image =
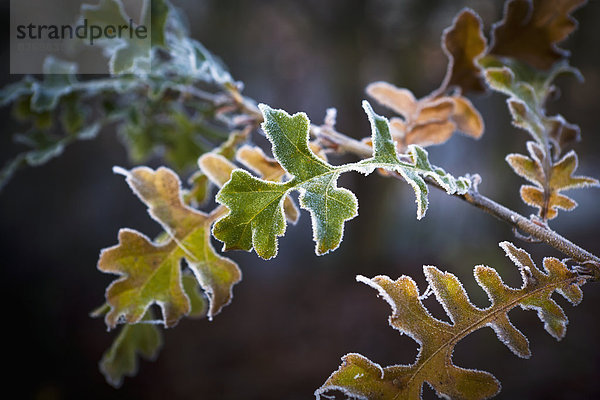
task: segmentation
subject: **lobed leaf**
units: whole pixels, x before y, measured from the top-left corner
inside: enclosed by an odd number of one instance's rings
[[[173,172],[163,167],[155,171],[145,167],[138,167],[129,172],[121,169],[114,170],[124,175],[131,188],[148,207],[149,213],[163,228],[168,234],[168,241],[154,242],[134,230],[122,229],[119,234],[119,245],[102,251],[98,265],[101,271],[123,276],[109,286],[106,293],[107,301],[111,307],[104,320],[111,329],[121,320],[131,324],[139,321],[151,304],[158,304],[163,311],[162,321],[166,327],[174,326],[180,318],[191,311],[190,301],[182,286],[181,262],[183,258],[207,296],[210,305],[207,314],[210,319],[231,301],[232,288],[241,278],[241,272],[234,262],[217,254],[210,243],[210,226],[219,215],[218,211],[208,215],[190,208],[182,202],[179,179]]]
[[[417,217],[421,218],[425,213],[427,206],[427,186],[423,179],[424,175],[433,178],[450,193],[465,193],[470,183],[464,178],[457,179],[430,164],[425,151],[417,146],[409,146],[412,163],[400,161],[386,119],[374,114],[369,104],[364,101],[363,106],[371,122],[374,153],[373,158],[356,163],[334,166],[314,154],[309,145],[309,120],[305,114],[299,113],[291,116],[282,110],[274,110],[265,105],[259,105],[264,117],[262,127],[272,144],[273,155],[291,179],[284,182],[275,182],[259,179],[242,170],[234,170],[230,178],[217,195],[215,200],[229,208],[229,214],[216,222],[213,228],[213,235],[224,244],[224,250],[239,249],[248,251],[254,248],[258,255],[269,260],[277,254],[277,238],[285,233],[284,202],[291,190],[300,191],[299,205],[311,213],[316,254],[320,255],[336,249],[340,244],[343,234],[344,223],[357,215],[357,200],[350,191],[336,186],[337,179],[342,172],[355,171],[367,174],[378,168],[400,173],[413,188],[417,196]],[[260,167],[253,165],[255,169],[265,169],[263,162]]]
[[[385,82],[375,82],[367,85],[366,92],[378,102],[402,116],[402,118],[393,117],[390,121],[390,125],[393,137],[400,152],[404,152],[410,145],[428,146],[447,142],[455,131],[459,131],[471,137],[478,138],[483,134],[484,124],[481,116],[468,99],[459,95],[432,97],[428,96],[418,100],[414,96],[409,90],[400,88]]]
[[[118,389],[122,384],[125,376],[136,376],[138,368],[138,356],[148,360],[154,360],[162,346],[162,336],[157,326],[151,323],[153,319],[149,311],[144,317],[140,323],[131,325],[125,325],[121,330],[111,346],[104,354],[99,364],[100,370],[109,384]]]
[[[531,157],[518,154],[509,154],[505,159],[517,174],[535,185],[523,185],[520,191],[521,197],[526,204],[538,208],[538,215],[544,219],[552,219],[556,217],[559,209],[570,211],[576,207],[577,203],[572,199],[562,194],[563,190],[599,186],[600,182],[593,178],[582,176],[572,176],[578,165],[578,159],[575,151],[570,151],[561,159],[553,163],[547,172],[543,165],[543,151],[535,142],[528,142],[527,146]]]
[[[567,51],[558,47],[557,44],[561,42],[573,31],[577,28],[577,22],[570,14],[585,4],[587,0],[559,0],[555,1],[539,0],[510,0],[505,4],[503,20],[493,26],[491,35],[492,39],[489,53],[493,55],[515,58],[524,61],[538,69],[549,69],[553,64],[569,55]]]
[[[97,43],[102,46],[109,59],[109,70],[111,75],[134,73],[145,75],[150,71],[151,44],[156,40],[165,40],[161,37],[160,30],[164,25],[167,11],[164,4],[160,5],[157,1],[148,0],[144,3],[140,24],[152,28],[158,28],[157,35],[152,39],[139,38],[138,35],[122,35],[119,40],[101,40]],[[109,26],[115,26],[128,25],[130,19],[125,10],[121,0],[101,0],[97,5],[83,4],[81,8],[81,16],[91,25],[99,26],[103,31]],[[153,24],[151,20],[151,10],[159,11]],[[150,2],[154,3],[148,7]]]
[[[457,277],[431,266],[424,266],[424,272],[429,286],[449,317],[450,323],[435,319],[423,305],[416,283],[409,276],[403,276],[394,281],[384,275],[370,279],[358,275],[357,280],[375,288],[390,305],[393,311],[388,321],[392,327],[414,339],[420,346],[417,360],[412,365],[397,365],[384,368],[357,354],[345,355],[342,364],[315,393],[318,399],[330,390],[341,390],[349,397],[373,400],[394,399],[414,399],[421,398],[423,384],[428,383],[440,397],[456,399],[485,399],[493,396],[500,391],[500,384],[490,373],[456,367],[452,361],[452,353],[456,344],[467,335],[486,326],[492,328],[499,339],[516,355],[527,358],[530,354],[528,342],[524,335],[511,324],[507,313],[516,306],[536,311],[546,330],[558,340],[565,336],[567,320],[562,309],[550,297],[556,291],[576,306],[583,297],[579,286],[585,282],[556,258],[545,258],[543,272],[536,267],[528,253],[507,242],[502,242],[500,246],[519,269],[523,280],[522,286],[517,289],[506,286],[495,270],[484,266],[476,266],[474,272],[478,284],[486,292],[491,303],[489,307],[483,309],[473,306]]]
[[[475,92],[484,92],[486,89],[481,67],[477,61],[486,51],[487,47],[487,43],[482,31],[482,22],[479,16],[471,9],[464,9],[455,18],[452,25],[444,31],[442,38],[442,48],[449,59],[448,70],[442,86],[457,86],[464,92],[472,91]]]

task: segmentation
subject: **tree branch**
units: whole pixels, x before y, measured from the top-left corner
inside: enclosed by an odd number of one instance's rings
[[[538,224],[479,193],[475,187],[463,195],[454,194],[454,196],[482,210],[532,237],[553,247],[576,261],[583,263],[591,261],[595,263],[600,263],[600,258],[580,247],[544,225]],[[372,147],[327,127],[311,126],[311,132],[317,137],[336,144],[338,149],[354,154],[362,158],[372,157]],[[443,190],[433,179],[426,179],[428,184],[437,188]],[[400,175],[396,176],[401,179]]]
[[[542,224],[538,224],[479,193],[476,187],[473,187],[464,195],[454,194],[454,196],[482,210],[498,219],[527,234],[532,238],[545,243],[565,254],[581,264],[593,263],[594,274],[600,273],[600,258],[589,252]],[[333,126],[311,124],[310,131],[311,136],[319,139],[330,147],[341,153],[350,153],[362,158],[370,158],[373,153],[372,148],[366,144],[337,131]],[[237,104],[245,112],[251,115],[256,125],[262,123],[262,113],[250,102],[237,100]],[[438,189],[443,190],[433,179],[426,179],[428,184]],[[397,179],[404,179],[398,174],[394,174]]]

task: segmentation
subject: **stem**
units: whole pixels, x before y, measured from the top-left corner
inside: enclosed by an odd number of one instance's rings
[[[583,263],[589,261],[600,263],[600,258],[580,247],[549,228],[540,225],[479,193],[476,189],[471,189],[466,194],[462,195],[455,194],[454,196],[484,211],[502,221],[503,221],[536,239],[549,245],[577,261]],[[316,136],[332,142],[336,144],[338,148],[354,154],[362,158],[366,158],[372,156],[372,149],[368,145],[333,130],[312,126],[311,131]],[[426,179],[427,183],[439,189],[443,190],[433,179]]]
[[[570,257],[579,262],[593,261],[599,263],[600,259],[596,256],[575,244],[549,228],[539,225],[502,205],[482,195],[475,190],[471,190],[463,195],[455,195],[470,204],[513,226],[535,238],[546,243]]]
[[[600,265],[600,258],[575,244],[546,226],[540,225],[479,193],[475,187],[464,195],[454,194],[454,196],[478,208],[521,231],[527,233],[531,237],[549,245],[575,260],[582,263],[591,262]],[[339,151],[353,154],[361,158],[368,158],[372,156],[373,152],[372,148],[366,144],[337,131],[331,126],[324,125],[320,126],[311,124],[310,135],[333,145],[332,147]],[[250,112],[257,125],[262,122],[262,114],[248,102],[237,102],[244,112]],[[444,190],[434,180],[426,179],[428,184],[439,189]],[[397,178],[402,179],[400,175],[393,174]]]

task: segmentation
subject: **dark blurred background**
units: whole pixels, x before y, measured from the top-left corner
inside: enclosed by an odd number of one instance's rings
[[[389,306],[369,287],[355,282],[355,275],[411,275],[424,291],[423,265],[435,265],[459,276],[474,302],[485,307],[488,300],[472,278],[472,267],[482,263],[497,268],[508,284],[520,286],[519,273],[496,244],[507,239],[530,251],[538,264],[544,256],[561,256],[548,246],[517,241],[508,226],[454,198],[434,191],[426,218],[417,222],[413,193],[407,185],[377,176],[345,175],[339,184],[357,192],[361,215],[347,224],[343,244],[331,255],[315,257],[307,212],[280,242],[280,254],[274,261],[264,262],[253,253],[229,253],[243,269],[244,279],[234,290],[235,299],[213,322],[186,320],[165,333],[165,345],[156,362],[142,362],[139,374],[117,391],[106,384],[96,365],[116,334],[107,332],[102,321],[88,318],[88,312],[103,302],[104,289],[114,277],[100,273],[95,266],[100,248],[116,244],[118,228],[132,227],[152,236],[160,231],[120,176],[111,174],[112,165],[132,166],[112,129],[107,129],[94,141],[74,144],[62,156],[43,167],[22,170],[0,194],[0,239],[4,342],[5,388],[17,389],[18,398],[42,400],[79,399],[307,399],[339,365],[341,355],[356,351],[383,365],[414,362],[417,344],[388,326]],[[482,17],[487,28],[501,16],[501,2],[411,0],[257,1],[173,1],[186,11],[194,36],[225,61],[235,78],[245,82],[245,95],[290,112],[304,111],[319,124],[327,107],[338,107],[338,130],[357,138],[369,135],[368,121],[360,107],[366,83],[384,79],[422,96],[437,87],[445,71],[446,60],[438,43],[442,31],[463,6],[473,7]],[[566,338],[557,343],[545,330],[533,311],[514,310],[510,315],[515,325],[529,337],[533,356],[529,361],[516,358],[488,329],[477,332],[458,344],[453,358],[459,366],[489,370],[504,384],[500,399],[600,399],[600,325],[597,312],[600,290],[597,284],[588,284],[582,304],[575,308],[559,297],[570,320]],[[477,171],[482,177],[481,192],[526,215],[535,212],[521,202],[517,191],[522,182],[503,161],[507,152],[525,152],[526,133],[511,127],[503,97],[495,94],[472,98],[483,115],[487,128],[479,142],[457,135],[445,145],[429,149],[432,161],[457,175]],[[582,26],[562,45],[573,52],[572,64],[580,68],[587,81],[583,84],[566,77],[559,81],[562,97],[549,108],[581,126],[583,141],[574,147],[580,156],[580,173],[600,177],[600,111],[600,38],[597,25],[600,15],[600,2],[594,1],[575,13]],[[571,192],[581,206],[571,213],[561,213],[551,226],[593,253],[600,254],[598,188]],[[17,129],[8,109],[1,109],[0,162],[18,150],[9,137]],[[8,74],[8,32],[3,39],[0,79],[5,83],[20,78]],[[446,319],[440,306],[430,299],[426,301],[435,316]],[[2,26],[9,27],[9,2],[2,3]],[[424,398],[436,397],[428,387]]]

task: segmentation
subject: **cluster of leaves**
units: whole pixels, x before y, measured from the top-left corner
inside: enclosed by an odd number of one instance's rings
[[[570,74],[582,79],[580,72],[569,65],[566,59],[568,52],[557,47],[557,43],[565,39],[578,25],[570,13],[584,4],[586,0],[564,0],[556,2],[514,0],[506,3],[504,19],[493,26],[489,55],[481,61],[485,68],[485,77],[490,87],[509,96],[507,103],[515,126],[527,131],[533,140],[527,143],[528,156],[519,154],[509,154],[506,160],[516,173],[534,185],[522,185],[520,192],[522,200],[527,204],[538,209],[538,217],[544,223],[556,217],[559,209],[572,210],[578,205],[575,201],[560,192],[568,189],[598,186],[598,179],[573,175],[579,160],[574,150],[564,154],[564,149],[580,139],[580,127],[566,121],[562,115],[546,116],[545,105],[555,92],[554,81],[560,74]]]
[[[573,175],[578,163],[574,150],[562,155],[564,147],[580,139],[579,128],[558,115],[549,117],[545,112],[545,104],[554,92],[553,82],[558,75],[566,73],[581,75],[564,60],[568,53],[556,46],[576,28],[576,22],[569,14],[583,4],[585,0],[544,1],[511,0],[506,3],[504,19],[493,26],[491,46],[487,47],[478,18],[471,10],[462,11],[444,35],[445,52],[450,55],[458,39],[463,56],[461,74],[456,74],[452,57],[442,89],[418,101],[406,89],[399,89],[385,83],[371,84],[368,92],[382,103],[403,116],[403,120],[391,120],[397,129],[400,144],[429,140],[428,127],[438,133],[428,144],[441,143],[447,139],[455,127],[469,134],[454,118],[450,99],[439,97],[448,84],[454,83],[462,89],[478,90],[482,76],[490,88],[508,95],[507,101],[514,125],[527,131],[533,139],[527,145],[530,157],[512,153],[505,158],[515,172],[536,186],[525,185],[521,189],[521,197],[527,204],[538,208],[538,218],[543,223],[557,216],[557,209],[572,210],[576,205],[575,201],[559,192],[568,189],[599,185],[596,179]],[[530,356],[527,339],[509,321],[507,312],[518,305],[525,309],[535,309],[548,332],[559,340],[564,336],[567,320],[562,310],[550,297],[555,290],[574,304],[581,302],[582,294],[579,286],[586,281],[556,258],[544,258],[545,273],[536,268],[527,252],[507,242],[500,245],[521,271],[523,286],[517,290],[504,285],[496,270],[478,265],[474,271],[476,280],[488,295],[491,305],[483,310],[472,305],[457,278],[434,267],[423,267],[429,286],[426,294],[432,291],[451,319],[452,325],[433,318],[424,307],[416,285],[411,278],[404,276],[395,281],[382,276],[369,279],[358,276],[358,280],[375,288],[392,307],[391,326],[410,336],[421,345],[415,364],[383,367],[356,353],[344,356],[342,365],[315,394],[317,398],[337,389],[352,398],[377,399],[415,399],[421,397],[423,383],[427,383],[442,397],[461,399],[481,399],[494,396],[500,389],[499,382],[489,373],[456,367],[452,362],[452,352],[457,342],[472,332],[485,326],[491,327],[497,335],[516,355],[526,358]],[[470,85],[462,85],[455,75],[465,77]]]
[[[367,86],[366,92],[378,102],[402,117],[391,117],[390,122],[392,134],[400,151],[404,151],[411,144],[426,146],[445,143],[457,130],[473,138],[478,138],[484,133],[484,123],[480,114],[463,94],[469,92],[477,93],[486,90],[481,69],[476,61],[486,49],[486,41],[481,31],[482,25],[480,18],[471,10],[465,9],[455,19],[452,25],[443,32],[442,47],[449,60],[445,77],[440,87],[421,99],[416,99],[411,91],[405,88],[399,88],[387,82],[376,82]]]
[[[215,199],[222,204],[207,214],[187,205],[177,175],[165,167],[155,171],[142,166],[129,171],[116,167],[115,172],[123,174],[135,194],[148,206],[149,213],[166,232],[154,241],[131,229],[122,229],[119,233],[119,244],[102,251],[98,264],[100,271],[120,275],[119,279],[109,286],[106,293],[107,305],[93,315],[103,315],[110,330],[120,323],[139,324],[159,323],[172,328],[185,314],[205,315],[193,312],[193,303],[207,303],[205,314],[210,320],[231,300],[233,286],[241,280],[241,272],[234,262],[217,254],[211,244],[211,225],[215,237],[224,242],[224,250],[254,248],[262,258],[275,257],[277,250],[277,236],[283,234],[287,220],[295,224],[300,212],[289,193],[292,189],[300,191],[300,206],[311,211],[317,254],[336,249],[341,240],[345,221],[357,215],[357,200],[350,191],[336,187],[336,179],[342,172],[353,171],[369,173],[379,167],[400,173],[413,187],[417,196],[418,212],[423,215],[427,206],[427,186],[422,177],[430,177],[450,193],[463,193],[470,187],[467,178],[455,178],[429,163],[425,150],[416,146],[410,146],[411,163],[400,161],[385,119],[374,113],[366,101],[364,106],[372,125],[374,150],[373,157],[359,162],[335,167],[319,156],[319,147],[309,141],[309,121],[304,113],[293,115],[261,105],[264,116],[263,128],[273,145],[273,152],[280,161],[268,158],[260,148],[244,145],[232,154],[226,146],[201,156],[198,162],[202,176],[221,189]],[[146,338],[155,327],[124,330],[102,360],[102,369],[111,383],[119,385],[123,375],[135,372],[131,359],[134,353],[146,354],[147,340],[135,339],[139,336]],[[160,319],[152,319],[148,312],[152,304],[158,304],[162,311]],[[259,179],[236,167],[231,158],[263,177]],[[186,260],[183,273],[181,260]],[[185,285],[186,270],[189,282]],[[291,178],[282,182],[288,174]],[[199,298],[198,285],[202,290]]]
[[[104,43],[111,75],[107,78],[78,80],[75,65],[48,58],[43,81],[29,77],[2,90],[1,104],[14,103],[15,115],[31,124],[31,129],[15,138],[32,148],[18,156],[1,171],[0,186],[20,165],[39,165],[59,154],[67,143],[96,136],[103,125],[116,122],[134,160],[139,163],[158,151],[176,168],[200,167],[189,179],[190,190],[183,189],[178,175],[168,168],[116,168],[165,232],[153,239],[129,228],[119,231],[118,244],[102,251],[98,264],[99,271],[119,275],[106,291],[106,303],[91,315],[103,317],[108,328],[123,327],[101,362],[101,369],[111,384],[119,387],[125,375],[135,374],[138,356],[155,358],[163,340],[158,325],[174,327],[182,317],[214,317],[232,300],[232,288],[242,279],[238,265],[213,249],[212,236],[223,243],[223,250],[253,250],[265,260],[277,256],[278,239],[300,216],[299,206],[310,213],[317,256],[327,253],[340,246],[346,222],[357,216],[358,202],[352,191],[336,186],[340,174],[352,171],[368,175],[375,171],[403,178],[415,192],[418,220],[425,215],[428,205],[428,181],[456,196],[475,191],[468,176],[457,178],[430,163],[424,146],[445,143],[456,130],[476,139],[484,133],[483,118],[464,94],[483,92],[489,87],[509,95],[508,104],[515,125],[528,131],[534,140],[527,143],[529,156],[511,154],[506,159],[516,172],[535,185],[521,187],[523,201],[538,208],[542,223],[555,217],[558,208],[573,209],[575,202],[559,192],[572,188],[599,184],[594,178],[572,176],[577,166],[577,154],[562,149],[579,138],[579,129],[560,116],[546,116],[544,105],[553,92],[553,79],[565,72],[579,74],[565,62],[566,52],[556,47],[576,26],[570,15],[584,0],[560,0],[556,8],[541,0],[508,0],[503,20],[493,26],[489,47],[478,15],[470,9],[463,10],[443,34],[442,47],[450,62],[440,87],[419,100],[409,90],[381,81],[367,86],[367,94],[397,114],[389,120],[375,113],[367,101],[362,102],[371,126],[371,135],[360,143],[371,154],[356,162],[332,166],[326,155],[339,144],[324,140],[303,112],[292,115],[263,104],[258,106],[240,94],[241,84],[234,81],[218,59],[190,37],[179,11],[166,0],[148,0],[143,21],[152,25],[152,46],[133,40],[120,44]],[[493,268],[478,266],[474,271],[477,282],[486,292],[492,305],[483,309],[472,305],[457,278],[434,267],[423,267],[430,289],[447,312],[451,324],[432,317],[424,307],[415,282],[405,275],[395,281],[387,277],[357,278],[380,292],[393,308],[390,325],[415,339],[421,346],[416,363],[383,368],[358,354],[350,354],[315,395],[325,397],[330,390],[342,390],[347,396],[372,399],[419,398],[425,381],[441,396],[479,400],[497,394],[500,386],[492,374],[454,367],[451,357],[456,343],[469,334],[488,325],[517,356],[530,356],[527,338],[510,323],[507,313],[517,306],[536,310],[547,331],[558,339],[564,337],[567,320],[561,308],[549,297],[556,291],[576,305],[582,298],[580,287],[586,280],[555,258],[545,258],[541,272],[526,252],[505,241],[500,245],[520,270],[524,284],[518,289],[507,287]],[[127,19],[119,0],[101,0],[97,6],[83,5],[82,15],[98,25]],[[261,123],[275,158],[246,143],[250,132]],[[205,212],[198,209],[210,198],[212,185],[219,188],[214,209]],[[299,192],[298,205],[289,194]],[[331,117],[324,129],[334,129]]]
[[[77,65],[51,57],[45,60],[42,80],[29,76],[6,87],[0,93],[0,106],[12,104],[14,117],[23,123],[23,132],[14,135],[14,141],[28,148],[7,162],[0,172],[0,187],[4,186],[10,178],[20,167],[41,165],[61,154],[66,146],[76,141],[94,139],[104,125],[115,124],[134,162],[140,163],[155,155],[162,155],[171,165],[181,170],[194,166],[198,156],[223,141],[240,116],[240,83],[233,80],[221,62],[198,42],[190,38],[183,18],[178,10],[165,0],[146,0],[144,10],[151,10],[151,46],[136,39],[98,41],[108,58],[110,77],[91,77],[82,81],[77,75]],[[96,5],[81,5],[81,17],[98,26],[129,20],[119,0],[102,0]],[[150,13],[145,12],[142,19],[147,25]]]

